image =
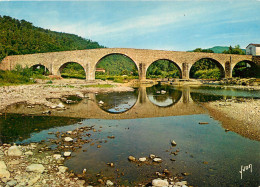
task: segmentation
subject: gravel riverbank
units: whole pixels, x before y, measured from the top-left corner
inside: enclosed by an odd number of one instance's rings
[[[130,87],[123,86],[120,84],[114,84],[110,87],[91,87],[91,85],[85,84],[35,84],[31,85],[8,86],[0,87],[0,111],[9,105],[21,102],[26,102],[29,104],[40,104],[50,107],[54,104],[45,99],[52,98],[60,98],[64,95],[77,95],[84,98],[84,94],[88,93],[109,92],[114,92],[133,91],[134,89]]]
[[[237,133],[243,136],[251,139],[260,141],[260,100],[250,99],[232,99],[228,100],[222,101],[217,101],[206,103],[204,105],[208,110],[211,116],[216,119],[222,122],[222,126],[228,131],[229,130]]]

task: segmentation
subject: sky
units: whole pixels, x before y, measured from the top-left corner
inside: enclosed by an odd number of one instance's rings
[[[111,48],[127,48],[152,49],[182,51],[192,50],[196,48],[209,48],[215,46],[231,46],[240,45],[243,49],[250,43],[260,43],[260,0],[214,0],[202,1],[196,0],[190,1],[172,0],[174,1],[127,0],[121,1],[115,0],[93,1],[6,1],[0,0],[0,16],[6,15],[18,19],[23,19],[32,23],[36,26],[51,30],[75,34],[87,39],[95,41],[104,46]]]

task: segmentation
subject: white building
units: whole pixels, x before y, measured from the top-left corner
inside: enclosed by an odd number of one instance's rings
[[[260,44],[249,44],[246,48],[246,53],[247,55],[260,56]]]

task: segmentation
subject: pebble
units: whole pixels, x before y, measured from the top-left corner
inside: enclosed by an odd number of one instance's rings
[[[22,152],[19,148],[18,146],[14,145],[15,146],[11,146],[8,150],[8,156],[22,156]]]
[[[128,159],[130,161],[136,161],[136,158],[132,156],[129,156]]]
[[[173,140],[172,139],[171,144],[172,146],[176,146],[178,144]]]
[[[74,140],[70,137],[66,137],[65,136],[64,141],[68,142],[72,142]]]
[[[138,159],[140,162],[145,162],[146,160],[146,158],[144,157],[142,157]]]
[[[169,184],[167,180],[165,180],[167,179],[163,180],[159,178],[157,179],[152,180],[152,186],[158,187],[162,187],[169,186]]]
[[[32,164],[26,167],[26,171],[31,172],[39,173],[43,173],[45,168],[44,167],[42,164]]]
[[[108,186],[113,186],[114,185],[112,181],[108,180],[106,182],[107,187]]]
[[[162,159],[160,158],[154,158],[153,161],[158,163],[162,162]]]
[[[67,157],[71,156],[71,152],[64,152],[64,156]]]

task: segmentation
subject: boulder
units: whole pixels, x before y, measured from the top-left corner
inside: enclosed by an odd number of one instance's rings
[[[19,148],[18,146],[14,145],[15,146],[11,146],[8,150],[8,156],[22,156],[22,152]]]
[[[159,187],[169,186],[169,184],[167,180],[165,180],[167,179],[163,180],[159,178],[157,179],[152,180],[152,186]]]
[[[5,178],[9,179],[10,177],[10,172],[3,168],[0,168],[0,178],[3,179],[1,178]]]
[[[28,166],[27,165],[26,171],[31,172],[39,173],[43,173],[44,169],[45,169],[43,165],[41,164],[32,164]]]

